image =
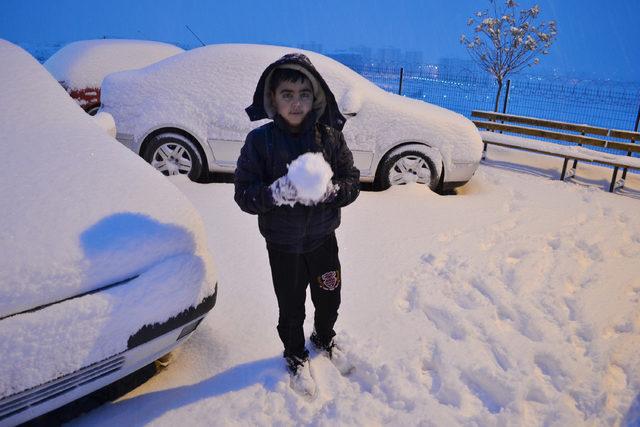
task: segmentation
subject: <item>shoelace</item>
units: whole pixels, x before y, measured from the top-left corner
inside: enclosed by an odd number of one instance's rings
[[[303,366],[306,360],[305,359],[301,359],[294,356],[292,357],[287,358],[288,365],[290,370],[295,373],[297,372],[299,368]]]

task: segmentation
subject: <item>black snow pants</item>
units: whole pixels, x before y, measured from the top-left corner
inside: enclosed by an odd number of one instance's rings
[[[337,319],[340,302],[341,280],[341,274],[336,237],[333,232],[320,247],[308,253],[288,253],[275,250],[268,245],[268,250],[274,288],[279,306],[279,316],[277,330],[284,347],[284,357],[295,356],[303,358],[307,356],[303,326],[305,315],[306,287],[310,286],[311,296],[315,309],[314,328],[321,342],[329,343],[335,335],[333,328]]]

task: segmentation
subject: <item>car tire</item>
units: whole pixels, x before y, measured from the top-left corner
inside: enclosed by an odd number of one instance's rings
[[[197,181],[203,173],[204,163],[200,152],[192,140],[182,135],[174,133],[164,133],[155,136],[150,142],[143,157],[148,162],[155,168],[166,176],[173,175],[187,175],[193,181]]]
[[[100,108],[100,105],[98,105],[92,107],[85,111],[91,116],[95,116]]]
[[[411,182],[415,182],[427,185],[432,191],[436,191],[438,186],[439,180],[437,170],[433,162],[425,153],[415,150],[409,150],[390,155],[387,159],[383,161],[378,178],[378,187],[382,190],[388,189],[392,185],[403,185]]]

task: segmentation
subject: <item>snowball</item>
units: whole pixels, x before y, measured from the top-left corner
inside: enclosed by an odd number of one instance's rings
[[[322,153],[304,153],[292,162],[288,167],[288,176],[298,193],[298,198],[302,200],[308,200],[314,202],[318,202],[325,193],[333,173],[329,164],[325,160]]]

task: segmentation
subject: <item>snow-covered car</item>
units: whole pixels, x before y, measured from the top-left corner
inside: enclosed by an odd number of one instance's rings
[[[377,181],[381,188],[415,181],[429,185],[433,189],[450,189],[464,184],[472,177],[479,164],[482,151],[482,141],[477,129],[472,122],[459,114],[421,101],[410,99],[386,92],[345,66],[321,54],[284,47],[261,45],[224,44],[201,47],[167,59],[144,68],[111,74],[105,78],[102,88],[102,110],[113,114],[118,131],[117,139],[165,174],[187,174],[195,181],[206,171],[233,173],[246,133],[266,121],[251,122],[244,110],[251,102],[258,79],[266,66],[286,53],[299,50],[308,56],[334,92],[341,112],[348,118],[343,132],[364,182]]]
[[[142,159],[116,142],[93,118],[85,114],[35,58],[13,44],[0,39],[0,145],[11,152],[11,158],[0,171],[2,208],[0,220],[0,426],[18,424],[79,398],[153,362],[184,341],[216,303],[217,274],[207,247],[201,217],[175,185],[152,169]]]
[[[101,82],[106,75],[113,72],[141,68],[164,59],[170,56],[183,52],[185,50],[170,44],[151,41],[119,39],[99,39],[73,42],[63,47],[49,58],[44,64],[45,68],[50,72],[87,113],[94,115],[100,107]]]

